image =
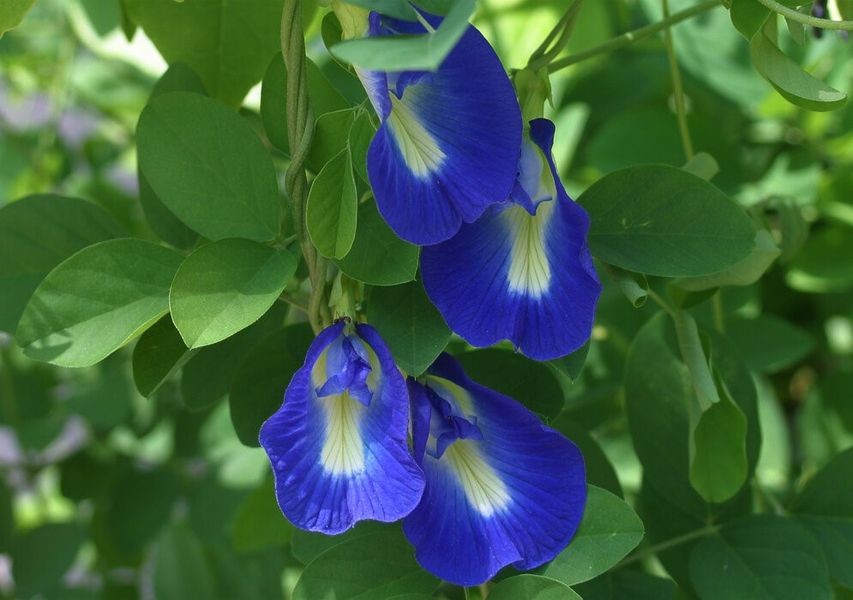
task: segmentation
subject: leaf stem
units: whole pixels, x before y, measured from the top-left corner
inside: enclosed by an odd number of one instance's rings
[[[757,0],[767,8],[791,20],[807,25],[818,28],[830,30],[838,30],[853,31],[853,21],[847,20],[840,20],[838,21],[816,17],[802,13],[794,9],[788,7],[774,0]]]
[[[546,66],[560,53],[568,42],[574,28],[574,24],[582,6],[584,0],[574,0],[552,30],[551,30],[542,43],[531,56],[528,62],[528,67],[534,71]],[[555,38],[558,40],[554,43]]]
[[[719,526],[715,525],[709,525],[707,526],[650,546],[627,557],[617,564],[613,569],[620,569],[635,563],[640,562],[659,553],[673,548],[697,539],[705,537],[719,531]]]
[[[667,27],[664,31],[665,42],[672,81],[677,120],[683,148],[686,158],[688,162],[694,158],[694,151],[687,121],[685,100],[682,80],[674,46],[671,28]],[[669,4],[668,0],[662,0],[662,7],[664,20],[670,18]]]
[[[702,13],[721,6],[720,0],[706,0],[698,4],[673,14],[668,18],[656,23],[648,25],[626,33],[581,52],[553,62],[548,65],[548,71],[552,73],[572,65],[596,56],[614,51],[632,43],[651,36],[680,22]]]
[[[665,311],[668,315],[674,319],[676,318],[676,312],[660,295],[656,293],[653,289],[649,288],[647,291],[649,297]]]

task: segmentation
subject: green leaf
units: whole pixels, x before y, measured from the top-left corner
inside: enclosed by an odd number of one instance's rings
[[[205,555],[204,547],[192,531],[183,525],[174,525],[163,532],[158,541],[154,560],[153,577],[154,590],[158,600],[179,600],[212,598],[217,597],[213,583],[215,578]]]
[[[136,387],[140,394],[146,397],[150,397],[194,355],[196,351],[188,349],[174,325],[171,318],[168,314],[142,334],[134,349],[132,358],[133,376]]]
[[[704,152],[699,152],[684,165],[682,169],[707,181],[711,180],[719,173],[720,169],[719,165],[715,158],[709,154]]]
[[[4,480],[0,480],[0,552],[7,553],[9,552],[14,526],[13,499],[11,490]]]
[[[280,52],[269,63],[263,79],[260,112],[264,128],[271,143],[285,154],[290,154],[287,130],[286,105],[287,91],[287,72]],[[313,114],[316,119],[329,112],[346,109],[349,105],[347,101],[332,85],[312,60],[307,59],[306,69],[309,97]]]
[[[2,11],[0,11],[0,39],[4,33],[18,26],[36,1],[34,0],[4,0]]]
[[[590,485],[583,519],[578,530],[568,547],[559,554],[545,567],[543,574],[567,585],[572,585],[593,579],[617,564],[642,541],[644,534],[643,523],[632,509],[625,501],[611,493],[600,488]]]
[[[53,586],[70,568],[84,540],[84,530],[75,523],[54,523],[40,526],[13,537],[11,543],[12,573],[15,583],[15,598],[30,598],[45,592]]]
[[[473,12],[476,5],[475,0],[457,0],[435,32],[426,34],[401,36],[385,36],[345,41],[331,47],[330,52],[338,59],[368,70],[400,71],[405,70],[436,70],[468,28],[468,19]]]
[[[262,485],[253,490],[240,506],[234,520],[231,531],[231,538],[233,546],[238,552],[245,553],[255,552],[269,548],[284,547],[290,540],[294,528],[285,518],[278,507],[273,479],[269,477]]]
[[[814,536],[822,548],[833,578],[848,589],[853,589],[853,570],[849,569],[853,561],[853,477],[853,447],[838,454],[811,479],[797,496],[792,504],[793,511]]]
[[[278,188],[273,164],[257,135],[239,115],[214,100],[187,92],[173,92],[156,98],[142,111],[137,128],[139,167],[154,192],[170,211],[196,232],[212,240],[239,237],[257,241],[272,240],[279,232],[279,211]]]
[[[438,584],[438,580],[421,568],[415,560],[412,548],[398,531],[362,536],[334,546],[320,555],[308,565],[301,575],[292,595],[293,600],[314,600],[320,598],[371,600],[385,600],[396,595],[420,593],[431,594]]]
[[[763,31],[752,38],[750,45],[751,56],[756,70],[772,84],[780,94],[793,104],[812,111],[825,111],[834,110],[843,106],[847,99],[846,94],[817,79],[805,71],[795,62],[782,52]]]
[[[469,377],[475,381],[513,398],[523,404],[529,409],[547,418],[556,417],[563,409],[564,398],[559,384],[548,367],[511,351],[489,348],[460,354],[456,357]]]
[[[231,419],[238,437],[245,446],[259,447],[258,438],[260,427],[282,404],[284,393],[294,373],[303,365],[308,347],[314,338],[313,332],[306,324],[289,326],[266,337],[258,344],[241,360],[232,382],[229,403]]]
[[[193,68],[199,75],[210,93],[228,104],[237,105],[253,85],[261,80],[270,59],[279,48],[282,0],[242,0],[238,3],[227,0],[198,0],[179,2],[172,0],[124,0],[124,5],[132,21],[140,25],[169,64],[180,60]]]
[[[577,380],[584,368],[590,347],[590,342],[588,341],[582,347],[567,356],[551,360],[546,363],[573,382]]]
[[[396,533],[396,528],[392,525],[375,521],[362,521],[352,528],[341,534],[330,536],[317,532],[313,532],[300,529],[294,530],[291,543],[291,551],[295,558],[303,564],[308,565],[319,556],[335,546],[362,537],[378,533]]]
[[[748,40],[751,40],[762,28],[772,12],[757,0],[731,0],[730,14],[732,22],[737,30]]]
[[[693,277],[711,274],[732,266],[748,256],[754,245],[755,228],[745,212],[715,187],[702,179],[680,169],[663,165],[644,165],[624,169],[604,176],[579,197],[578,201],[589,212],[591,220],[589,243],[593,254],[602,261],[634,272],[667,277]]]
[[[647,279],[643,274],[635,273],[609,265],[604,265],[606,271],[611,277],[619,290],[631,304],[635,308],[641,308],[646,302],[648,297],[649,285]]]
[[[385,286],[402,284],[414,280],[418,264],[419,248],[398,238],[382,219],[373,201],[360,203],[358,210],[356,238],[348,255],[336,263],[346,275],[370,285]]]
[[[452,334],[438,311],[428,298],[420,282],[412,282],[401,286],[379,287],[372,290],[368,307],[368,320],[378,331],[389,347],[399,367],[412,377],[417,377],[425,371],[445,348]]]
[[[349,252],[355,238],[357,221],[358,199],[349,150],[345,148],[323,167],[312,183],[308,198],[306,212],[307,228],[312,241],[321,255],[330,258],[343,258]]]
[[[754,247],[748,256],[734,265],[720,272],[701,277],[680,279],[675,282],[680,287],[689,291],[697,291],[706,290],[728,285],[743,286],[750,285],[758,281],[781,253],[772,236],[766,229],[760,229],[756,234],[754,239],[755,243]]]
[[[367,156],[370,144],[376,132],[376,128],[372,122],[368,111],[364,110],[358,113],[350,129],[348,143],[353,167],[356,172],[364,183],[369,184],[369,177],[367,171]]]
[[[295,272],[298,258],[289,250],[278,250],[246,240],[230,239],[209,244],[198,249],[183,261],[174,278],[169,297],[172,318],[186,345],[191,349],[216,343],[246,328],[264,315],[277,299]]]
[[[581,597],[570,588],[562,583],[549,578],[530,574],[523,574],[510,577],[499,582],[488,594],[489,600],[581,600]]]
[[[95,204],[83,200],[52,195],[33,195],[0,207],[0,255],[3,259],[0,263],[0,330],[12,332],[16,327],[29,298],[46,275],[61,262],[76,252],[91,244],[126,235],[112,216]]]
[[[181,380],[181,396],[184,403],[190,410],[200,410],[210,406],[228,396],[235,374],[249,352],[266,336],[281,329],[288,308],[281,303],[276,303],[263,317],[250,327],[219,343],[198,349],[197,353],[184,367]]]
[[[690,576],[700,599],[740,598],[754,600],[801,600],[805,598],[812,600],[829,600],[832,596],[828,570],[818,545],[805,529],[792,519],[768,515],[755,515],[726,526],[719,533],[701,542],[690,554]]]
[[[141,333],[168,311],[168,288],[182,258],[176,252],[152,243],[134,239],[119,239],[99,243],[85,248],[57,266],[40,284],[27,305],[21,318],[16,337],[26,354],[34,359],[68,367],[83,367],[95,364]]]
[[[853,253],[853,236],[849,227],[833,226],[822,230],[809,238],[804,247],[791,264],[786,276],[787,283],[796,290],[814,293],[843,292],[853,288],[853,261],[849,260]]]
[[[587,600],[678,600],[678,589],[674,581],[664,577],[654,576],[641,571],[625,569],[611,571],[592,581],[576,586],[577,593]]]
[[[326,113],[317,119],[311,146],[306,161],[309,168],[314,172],[318,172],[348,146],[348,133],[355,119],[356,109],[347,108],[347,109]]]
[[[613,466],[596,440],[589,432],[588,428],[572,420],[572,413],[564,412],[548,424],[557,430],[577,446],[583,455],[586,472],[587,483],[591,486],[596,486],[620,497],[624,495],[618,478]]]
[[[720,400],[701,412],[697,425],[692,429],[691,448],[690,483],[703,498],[710,502],[720,503],[730,499],[739,491],[747,479],[748,467],[746,448],[747,420],[743,412],[729,397],[727,393],[720,393]]]
[[[726,333],[747,367],[758,373],[773,373],[792,366],[807,356],[814,350],[815,342],[813,338],[808,332],[789,322],[769,314],[764,314],[752,319],[736,316],[729,317],[726,321]]]

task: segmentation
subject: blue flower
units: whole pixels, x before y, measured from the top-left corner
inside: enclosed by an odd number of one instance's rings
[[[535,415],[514,400],[471,381],[453,358],[443,353],[420,381],[409,378],[413,417],[414,456],[422,467],[427,481],[421,501],[403,523],[404,533],[416,549],[416,558],[423,567],[444,580],[466,586],[481,584],[495,575],[503,567],[511,564],[520,569],[531,569],[553,559],[571,540],[582,518],[586,497],[585,469],[579,449],[559,433],[543,425]]]
[[[369,148],[367,162],[369,178],[380,213],[398,236],[415,244],[434,244],[451,238],[463,223],[473,222],[493,203],[504,201],[512,191],[521,145],[522,123],[520,111],[511,83],[494,51],[476,29],[470,26],[436,72],[407,71],[392,73],[358,70],[359,75],[382,122]],[[426,32],[422,25],[381,17],[372,13],[368,35],[417,34]],[[437,25],[439,19],[427,17]]]
[[[361,520],[396,521],[409,513],[420,499],[424,485],[423,474],[411,456],[408,446],[409,405],[406,384],[388,349],[376,331],[368,325],[355,325],[355,333],[347,333],[343,322],[332,325],[321,332],[309,348],[304,364],[294,375],[286,391],[283,405],[264,424],[260,433],[260,441],[273,466],[277,499],[283,514],[299,528],[331,534],[343,532]]]
[[[518,178],[509,201],[489,208],[478,221],[462,226],[458,234],[446,242],[424,248],[421,255],[421,273],[427,294],[443,315],[451,329],[476,346],[488,346],[504,339],[511,340],[525,355],[538,360],[548,360],[569,354],[584,344],[590,336],[596,304],[601,289],[586,242],[589,220],[584,210],[570,199],[558,176],[551,154],[555,125],[544,118],[530,122],[529,139],[524,144],[518,168]]]

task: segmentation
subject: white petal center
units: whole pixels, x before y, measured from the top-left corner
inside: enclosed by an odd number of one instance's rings
[[[508,284],[511,291],[537,298],[546,293],[550,285],[551,271],[545,244],[545,232],[554,208],[554,201],[546,201],[539,204],[535,215],[530,215],[523,207],[516,205],[509,207],[501,213],[508,227],[511,243],[510,264],[507,275]]]
[[[447,461],[459,480],[468,501],[481,515],[488,517],[505,507],[510,502],[510,496],[504,484],[493,469],[482,457],[476,445],[477,441],[467,440],[458,440],[447,448],[442,458]]]
[[[364,447],[361,436],[360,427],[361,418],[366,407],[355,399],[350,398],[349,393],[345,392],[317,399],[323,406],[326,419],[326,436],[321,453],[321,461],[325,471],[337,475],[349,475],[363,471],[365,466]]]
[[[446,156],[433,136],[421,123],[416,114],[407,103],[399,99],[393,94],[390,94],[392,109],[387,119],[388,125],[402,156],[408,167],[416,177],[424,179],[439,169],[445,160]],[[412,93],[411,89],[406,93]]]

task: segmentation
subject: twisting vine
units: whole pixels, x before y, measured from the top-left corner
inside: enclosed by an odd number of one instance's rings
[[[305,211],[308,195],[308,183],[304,166],[314,133],[314,120],[309,100],[307,80],[304,34],[301,17],[301,0],[284,0],[280,33],[281,52],[287,73],[286,110],[288,141],[291,152],[291,161],[285,174],[285,189],[291,201],[294,226],[309,273],[312,289],[308,310],[309,320],[315,332],[319,332],[329,319],[328,307],[323,303],[326,273],[325,260],[318,254],[307,233]]]

